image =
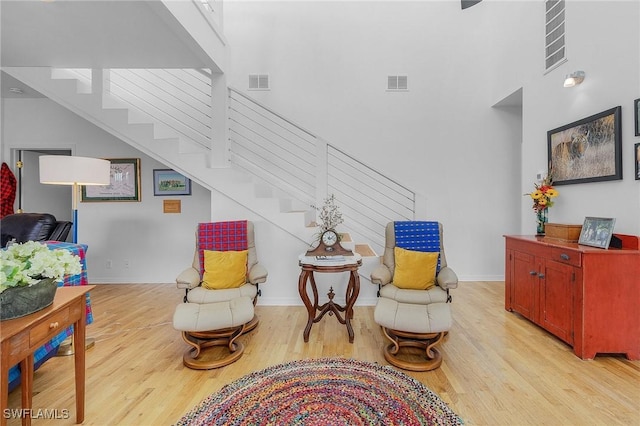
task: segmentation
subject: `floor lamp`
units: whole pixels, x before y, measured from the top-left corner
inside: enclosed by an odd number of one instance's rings
[[[39,166],[40,182],[44,184],[67,185],[72,185],[72,205],[73,211],[72,240],[74,244],[78,244],[78,201],[80,185],[108,185],[110,182],[110,162],[106,160],[94,158],[58,155],[44,155],[39,157]],[[62,343],[58,352],[59,355],[69,355],[73,354],[73,341],[71,338],[68,344]],[[87,348],[93,346],[95,340],[91,338],[87,338],[85,344]]]
[[[73,243],[78,243],[78,212],[77,208],[79,193],[79,187],[82,185],[108,185],[110,182],[110,162],[106,160],[94,158],[57,155],[44,155],[39,157],[40,182],[43,184],[72,185],[73,227]]]

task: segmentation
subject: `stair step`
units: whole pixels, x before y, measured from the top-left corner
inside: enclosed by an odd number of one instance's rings
[[[355,244],[355,252],[359,254],[363,257],[377,257],[377,255],[373,249],[367,244]]]

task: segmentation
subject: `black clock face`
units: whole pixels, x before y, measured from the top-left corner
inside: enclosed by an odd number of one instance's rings
[[[337,235],[334,231],[328,230],[330,231],[325,231],[322,235],[321,240],[324,245],[330,247],[336,244],[338,239]]]

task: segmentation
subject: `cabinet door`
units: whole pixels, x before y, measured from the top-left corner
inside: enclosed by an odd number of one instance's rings
[[[512,310],[535,322],[537,321],[536,314],[537,301],[538,297],[537,291],[538,273],[538,267],[536,264],[536,257],[530,254],[516,251],[514,251],[512,260],[513,264],[513,274],[511,282],[511,302]]]
[[[540,325],[547,330],[569,344],[573,344],[573,304],[575,277],[575,267],[546,259],[540,278]]]

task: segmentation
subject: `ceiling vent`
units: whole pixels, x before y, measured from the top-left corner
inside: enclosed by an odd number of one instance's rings
[[[408,90],[408,78],[405,74],[405,76],[388,76],[388,80],[387,91],[404,91]]]
[[[546,8],[545,23],[545,70],[548,71],[565,61],[565,0],[546,0],[545,3]]]
[[[249,74],[249,90],[270,90],[269,83],[269,75],[265,74]]]

